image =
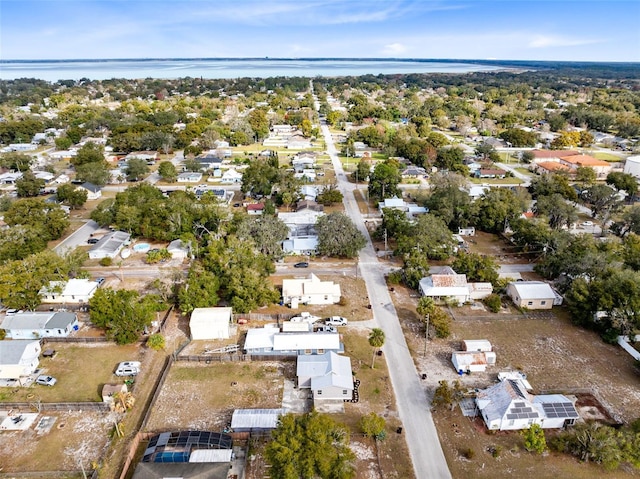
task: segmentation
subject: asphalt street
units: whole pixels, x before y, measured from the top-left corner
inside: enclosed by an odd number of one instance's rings
[[[407,346],[384,276],[385,267],[379,262],[373,245],[369,240],[365,248],[359,252],[359,266],[361,274],[365,281],[372,307],[375,327],[380,327],[385,332],[386,340],[382,349],[387,361],[388,368],[397,403],[399,415],[402,422],[416,477],[422,479],[452,478],[450,474],[431,414],[431,406]],[[323,123],[321,127],[327,146],[327,150],[335,170],[339,189],[343,193],[346,213],[365,236],[369,238],[364,222],[353,194],[355,186],[348,182],[327,125]]]

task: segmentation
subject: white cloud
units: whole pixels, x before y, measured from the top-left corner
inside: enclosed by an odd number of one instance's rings
[[[550,35],[536,35],[528,44],[529,47],[534,48],[563,47],[568,46],[579,46],[600,43],[600,40],[572,38]]]
[[[404,44],[396,42],[389,44],[385,45],[381,53],[385,55],[399,55],[405,52],[406,52],[407,48]]]

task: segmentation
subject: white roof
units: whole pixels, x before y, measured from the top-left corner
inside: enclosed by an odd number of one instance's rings
[[[274,351],[301,351],[314,349],[335,350],[340,350],[340,338],[338,333],[318,332],[311,332],[307,333],[278,333],[273,336],[273,347]]]
[[[252,328],[247,331],[244,347],[245,350],[273,348],[274,337],[280,330],[274,325],[267,325],[262,328]]]
[[[465,351],[492,351],[492,346],[489,340],[481,339],[479,340],[462,340],[464,347]]]
[[[510,283],[517,293],[520,298],[524,300],[543,299],[555,299],[555,294],[550,285],[547,283],[539,281],[524,281],[520,282],[516,282]]]
[[[46,295],[49,294],[58,294],[64,296],[88,296],[97,289],[98,285],[97,281],[91,281],[88,279],[71,279],[66,282],[62,281],[51,281],[48,287],[45,287],[40,290],[40,294]]]
[[[313,274],[311,274],[309,278],[299,279],[284,279],[282,286],[282,294],[284,298],[299,296],[316,295],[327,295],[340,296],[341,292],[340,285],[331,281],[321,281],[318,277]]]
[[[385,198],[383,202],[379,205],[383,208],[401,208],[405,206],[405,201],[401,198],[393,197],[395,198]]]
[[[284,252],[297,251],[301,251],[316,250],[318,245],[318,236],[306,236],[304,237],[296,237],[283,241],[283,248]]]
[[[230,323],[232,315],[232,307],[210,307],[208,308],[195,308],[191,314],[190,323],[191,325],[198,324],[205,324],[209,325],[218,323],[222,324],[226,324]]]
[[[66,328],[76,320],[76,314],[67,312],[24,312],[11,315],[5,317],[0,326],[3,330],[29,330]]]
[[[131,235],[128,233],[120,231],[114,231],[102,237],[90,250],[92,252],[100,251],[104,251],[107,253],[112,254],[124,245],[128,241],[130,240]]]
[[[286,413],[285,409],[236,409],[233,413],[231,423],[231,429],[255,429],[275,429],[277,426],[278,420],[280,416]]]
[[[230,462],[232,455],[232,449],[194,449],[189,456],[189,463],[217,463]]]

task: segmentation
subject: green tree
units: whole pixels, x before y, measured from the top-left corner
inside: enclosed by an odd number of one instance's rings
[[[443,406],[451,408],[454,402],[453,395],[453,391],[449,384],[447,380],[440,380],[434,394],[431,404],[434,408],[438,408],[441,406]]]
[[[578,219],[577,208],[567,202],[565,198],[558,193],[547,196],[539,196],[534,207],[535,212],[548,218],[550,227],[556,230],[571,226]]]
[[[73,144],[73,142],[69,137],[65,136],[62,136],[55,139],[55,145],[58,150],[66,150],[70,148]]]
[[[159,175],[162,180],[168,182],[172,183],[176,181],[178,173],[176,167],[172,162],[168,161],[162,161],[159,165],[157,170]]]
[[[318,250],[320,254],[328,256],[352,258],[357,256],[359,251],[366,245],[366,240],[364,236],[349,217],[340,212],[335,212],[322,216],[317,220],[316,228],[318,236]]]
[[[379,328],[373,328],[370,334],[369,333],[368,341],[370,345],[374,349],[372,357],[372,370],[375,366],[375,357],[378,352],[385,342],[385,334],[383,330]]]
[[[609,186],[604,184],[596,184],[584,191],[582,195],[583,200],[587,203],[592,212],[592,216],[601,220],[602,225],[604,226],[614,212],[615,213],[621,206],[621,202],[615,190]]]
[[[363,158],[357,163],[356,170],[352,174],[354,181],[360,182],[364,182],[368,180],[371,170],[371,166],[368,160]]]
[[[613,186],[616,190],[620,191],[624,190],[631,197],[637,193],[638,189],[638,182],[634,176],[626,173],[618,172],[612,172],[607,175],[606,182],[609,185]]]
[[[583,167],[581,166],[576,169],[575,181],[579,184],[584,188],[592,186],[596,183],[597,177],[596,173],[594,169],[590,167]]]
[[[386,234],[387,239],[394,239],[403,238],[412,234],[412,225],[404,211],[393,208],[383,208],[382,212],[383,216],[380,226],[376,229],[375,236],[379,239],[384,239]]]
[[[465,274],[469,282],[489,282],[496,286],[498,278],[498,264],[492,256],[488,256],[476,253],[459,252],[451,266],[458,274]]]
[[[370,413],[361,417],[358,424],[365,437],[370,437],[379,440],[383,440],[386,436],[386,423],[385,418],[371,411]]]
[[[165,349],[165,339],[162,334],[156,333],[149,336],[146,343],[148,347],[152,349],[157,351]]]
[[[495,293],[490,294],[490,295],[483,299],[483,301],[490,311],[494,313],[498,313],[501,309],[502,305],[502,301],[500,295]]]
[[[387,160],[377,164],[374,169],[369,175],[369,197],[373,200],[380,200],[397,196],[400,194],[398,186],[401,181],[401,174],[397,162],[392,160]]]
[[[533,132],[528,132],[523,130],[519,128],[511,128],[500,133],[499,137],[509,143],[511,143],[511,146],[515,148],[530,147],[535,146],[538,141],[537,133]]]
[[[64,260],[51,250],[46,250],[27,256],[22,260],[8,261],[0,266],[0,301],[5,307],[10,308],[29,310],[33,310],[42,303],[39,291],[51,281],[58,281],[67,279],[67,273]]]
[[[136,181],[140,180],[143,176],[149,172],[149,168],[145,160],[138,158],[132,158],[127,161],[125,172],[128,181]]]
[[[109,165],[104,161],[98,161],[96,162],[84,163],[80,165],[76,166],[76,180],[87,182],[100,186],[106,185],[110,178]]]
[[[317,202],[325,206],[330,206],[337,203],[341,203],[343,200],[343,196],[342,194],[335,185],[329,185],[320,192],[317,197]]]
[[[269,134],[269,121],[267,117],[266,111],[263,109],[254,109],[247,115],[247,120],[251,128],[255,134],[257,141],[261,141],[266,138]]]
[[[30,170],[28,170],[23,173],[22,177],[15,181],[17,196],[21,198],[35,197],[38,196],[45,185],[45,180],[36,178],[35,174]]]
[[[217,305],[219,301],[219,295],[220,283],[217,277],[212,273],[205,270],[200,262],[194,262],[189,271],[186,282],[180,289],[178,293],[178,302],[181,312],[185,315],[191,313],[195,308],[204,307],[213,307]]]
[[[282,243],[289,235],[289,229],[283,221],[275,216],[264,215],[259,217],[246,217],[238,226],[236,234],[239,238],[254,242],[258,251],[272,259],[278,259],[283,256]]]
[[[104,146],[91,142],[87,142],[78,150],[76,156],[72,158],[71,163],[76,167],[86,164],[91,163],[97,163],[105,161],[104,154]]]
[[[528,207],[528,199],[522,196],[519,197],[515,192],[510,189],[504,188],[492,188],[484,193],[481,198],[474,203],[476,210],[476,226],[482,230],[488,232],[499,233],[505,230],[512,220],[520,216]]]
[[[640,236],[634,233],[632,233],[625,237],[623,241],[622,257],[626,266],[636,271],[640,271]]]
[[[273,479],[352,479],[355,475],[355,455],[349,447],[349,430],[344,426],[337,423],[328,415],[319,414],[316,411],[302,415],[287,414],[280,417],[277,428],[271,433],[271,441],[266,445],[265,456],[270,465],[269,474]]]
[[[136,291],[122,290],[114,290],[110,288],[100,288],[89,301],[90,313],[90,319],[96,326],[105,330],[107,338],[114,341],[118,344],[128,344],[137,341],[146,327],[150,325],[154,317],[154,313],[162,307],[157,298],[151,296],[141,297]]]
[[[410,229],[408,234],[399,238],[397,243],[396,254],[404,255],[412,251],[416,251],[430,259],[441,260],[448,258],[454,253],[455,242],[451,233],[442,219],[428,213],[419,216]]]
[[[26,258],[30,255],[37,253],[46,249],[47,243],[43,237],[41,229],[28,225],[17,225],[10,228],[0,230],[0,264],[12,260],[20,260]]]
[[[524,446],[527,451],[534,452],[538,454],[542,454],[547,450],[547,446],[544,431],[540,425],[536,424],[532,424],[529,428],[520,432],[524,440]]]
[[[150,251],[147,253],[146,260],[146,264],[154,264],[171,259],[172,257],[171,253],[165,248],[162,248],[157,251]]]
[[[0,166],[10,170],[25,171],[29,170],[30,167],[34,160],[32,156],[19,152],[10,152],[0,155]]]
[[[72,184],[68,183],[58,187],[56,194],[58,201],[68,205],[73,209],[77,209],[81,207],[86,203],[88,195],[87,189],[79,188]]]
[[[12,203],[10,207],[4,215],[4,220],[9,226],[22,225],[29,226],[40,231],[45,241],[55,240],[60,238],[69,225],[69,221],[67,215],[59,206],[45,203],[43,199],[39,198],[25,198]]]

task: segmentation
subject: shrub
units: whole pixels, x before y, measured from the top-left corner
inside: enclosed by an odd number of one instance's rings
[[[402,283],[403,276],[402,271],[402,270],[396,270],[388,274],[387,279],[387,283],[397,285]]]
[[[160,350],[164,349],[165,345],[165,339],[162,334],[157,333],[152,335],[147,339],[147,346],[155,350]]]
[[[103,257],[105,258],[100,259],[99,264],[102,266],[107,267],[112,265],[113,263],[113,262],[112,258],[108,257]]]
[[[474,458],[475,456],[475,452],[472,448],[468,448],[463,451],[463,455],[466,459],[470,460]]]
[[[501,297],[497,294],[493,293],[488,296],[484,299],[484,304],[488,307],[490,311],[494,313],[498,313],[500,311],[502,303],[501,302]]]

